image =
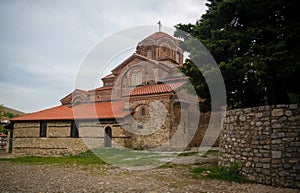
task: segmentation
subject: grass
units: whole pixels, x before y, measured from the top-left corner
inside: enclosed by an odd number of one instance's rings
[[[178,155],[179,156],[193,156],[198,154],[198,152],[183,152]]]
[[[0,161],[8,161],[18,163],[38,164],[70,164],[89,165],[102,165],[106,163],[100,159],[90,151],[86,151],[86,152],[76,155],[72,155],[57,157],[52,157],[46,156],[48,157],[36,156],[17,157],[15,158],[0,158]]]
[[[226,168],[217,166],[204,167],[202,166],[190,169],[193,174],[194,177],[199,177],[203,179],[215,179],[227,181],[240,182],[245,182],[247,181],[245,177],[240,173],[239,168],[237,164],[232,164],[230,168]]]
[[[31,156],[11,158],[0,158],[0,161],[7,161],[20,163],[39,164],[70,164],[91,165],[98,165],[109,164],[118,166],[122,167],[123,166],[127,167],[136,166],[144,166],[159,165],[163,163],[159,159],[172,157],[174,155],[167,155],[159,152],[141,151],[125,149],[102,148],[100,149],[96,149],[87,151],[83,153],[76,155],[71,155],[55,157],[46,156],[48,157],[38,156]]]
[[[208,151],[204,153],[201,157],[208,157],[210,155],[217,156],[219,152],[218,150],[208,150]]]
[[[25,157],[9,158],[0,158],[0,161],[7,161],[20,163],[37,164],[52,164],[89,165],[98,166],[105,164],[115,165],[121,167],[144,166],[159,166],[163,168],[171,168],[178,164],[168,163],[168,159],[171,159],[177,156],[177,153],[169,153],[159,152],[143,151],[127,149],[101,148],[87,151],[83,153],[76,155],[70,155],[57,157],[29,156]],[[185,152],[178,155],[180,156],[187,156],[200,155],[196,152]],[[219,153],[213,150],[208,150],[205,155],[209,155]]]
[[[204,153],[201,157],[206,157],[210,155],[218,155],[218,150],[208,150],[208,151]],[[183,152],[178,155],[179,156],[193,156],[198,155],[201,153],[197,152]]]
[[[142,166],[159,165],[162,163],[159,159],[171,157],[173,155],[163,155],[165,154],[159,152],[143,151],[138,150],[122,149],[116,149],[110,148],[108,149],[98,149],[94,150],[94,153],[99,157],[104,160],[104,161],[114,165],[123,166]]]

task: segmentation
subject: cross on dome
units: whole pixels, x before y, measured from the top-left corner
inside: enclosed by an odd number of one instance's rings
[[[160,20],[159,21],[158,23],[157,23],[159,27],[159,32],[161,32],[161,30],[162,24]]]

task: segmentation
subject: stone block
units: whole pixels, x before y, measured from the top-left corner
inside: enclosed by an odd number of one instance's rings
[[[79,129],[79,137],[104,137],[104,129],[101,127],[96,127],[91,125],[87,125],[85,126],[81,126]]]
[[[271,158],[261,158],[258,160],[262,163],[270,162],[271,160]]]
[[[261,118],[263,115],[263,113],[261,112],[257,113],[255,113],[255,117],[257,118]]]
[[[290,110],[286,110],[285,113],[285,115],[289,117],[292,116],[292,111]]]
[[[282,152],[280,151],[272,151],[272,158],[276,159],[277,158],[281,158],[282,156]]]
[[[282,162],[282,160],[281,159],[277,159],[273,158],[272,160],[272,164],[281,164]]]
[[[40,128],[38,127],[30,127],[28,128],[20,128],[14,129],[13,137],[16,138],[22,138],[35,137],[39,137],[40,133]]]
[[[70,137],[70,126],[68,127],[52,127],[48,126],[47,129],[47,137],[63,138],[67,138]]]
[[[279,176],[284,177],[288,176],[289,174],[289,172],[285,171],[281,171],[280,173],[279,171]]]
[[[244,115],[240,115],[239,118],[240,121],[244,122],[246,120],[246,116]]]
[[[275,123],[277,124],[272,124],[272,128],[276,129],[281,128],[282,128],[282,125],[279,123]]]
[[[288,163],[293,164],[299,163],[299,160],[296,158],[288,158],[287,161]]]
[[[276,109],[272,110],[272,114],[271,112],[272,116],[277,117],[284,115],[284,110],[282,109]]]
[[[288,108],[293,110],[298,108],[298,104],[291,104],[288,106],[290,107]]]

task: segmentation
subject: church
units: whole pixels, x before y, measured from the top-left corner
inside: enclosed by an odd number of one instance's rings
[[[31,155],[55,155],[74,154],[95,148],[111,148],[154,149],[175,149],[186,148],[191,141],[196,131],[190,128],[198,128],[198,118],[200,113],[198,107],[198,97],[187,89],[188,78],[183,75],[179,70],[183,63],[183,51],[179,46],[180,40],[164,32],[158,31],[138,42],[135,52],[116,67],[107,75],[102,78],[103,86],[90,90],[83,90],[77,89],[60,100],[61,105],[15,118],[11,120],[13,142],[12,153]]]

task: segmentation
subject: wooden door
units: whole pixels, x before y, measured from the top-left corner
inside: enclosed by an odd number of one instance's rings
[[[112,143],[111,138],[112,140],[112,131],[111,127],[106,127],[105,130],[105,147],[111,147]]]

